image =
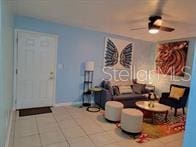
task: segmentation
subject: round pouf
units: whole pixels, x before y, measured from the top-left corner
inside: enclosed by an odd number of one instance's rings
[[[105,118],[110,121],[115,122],[119,122],[121,118],[121,114],[122,110],[124,107],[125,106],[121,103],[116,101],[108,101],[107,103],[106,101],[105,110]]]
[[[121,129],[126,132],[129,133],[140,133],[142,130],[143,117],[143,113],[140,110],[128,108],[127,109],[123,109],[121,115]]]

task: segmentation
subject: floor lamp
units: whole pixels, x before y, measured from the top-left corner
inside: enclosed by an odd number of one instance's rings
[[[94,63],[93,61],[89,61],[85,63],[84,73],[84,77],[83,90],[82,105],[85,106],[90,106],[91,104],[91,91],[89,89],[93,87],[93,81],[94,67]]]

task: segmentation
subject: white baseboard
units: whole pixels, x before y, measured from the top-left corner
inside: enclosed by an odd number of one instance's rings
[[[9,120],[9,122],[7,130],[7,134],[6,138],[5,147],[9,147],[9,143],[10,139],[11,131],[12,124],[13,114],[14,111],[11,111],[11,113],[9,117],[10,117]]]
[[[54,107],[67,106],[78,105],[82,105],[81,102],[68,102],[64,103],[57,103],[53,105]]]

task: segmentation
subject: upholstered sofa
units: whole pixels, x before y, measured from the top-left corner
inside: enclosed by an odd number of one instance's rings
[[[100,86],[102,89],[102,91],[100,92],[95,92],[94,99],[95,103],[104,109],[105,107],[105,103],[108,101],[118,101],[122,103],[123,103],[125,108],[134,108],[136,107],[135,102],[140,101],[148,100],[148,95],[149,91],[146,89],[145,89],[140,93],[130,92],[132,93],[125,93],[121,94],[121,93],[117,95],[114,94],[114,86],[112,86],[109,84],[102,84],[106,81],[103,81]],[[129,85],[130,87],[131,89],[133,85]],[[116,84],[115,87],[117,86]],[[134,84],[136,84],[135,82]]]

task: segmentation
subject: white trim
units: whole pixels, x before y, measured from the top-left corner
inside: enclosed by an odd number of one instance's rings
[[[9,147],[9,143],[11,134],[11,129],[12,125],[13,115],[14,111],[12,110],[11,109],[11,113],[9,117],[9,122],[7,130],[7,134],[6,138],[5,147]]]
[[[67,106],[77,105],[81,106],[80,105],[82,106],[81,102],[68,102],[64,103],[57,103],[52,106],[56,107]]]
[[[71,106],[75,105],[82,106],[82,102],[78,102],[80,101],[76,102],[70,102],[60,103],[56,103],[53,105],[54,107],[67,106]],[[94,105],[95,104],[94,101],[91,101],[91,104]]]
[[[55,39],[56,44],[55,51],[55,56],[54,54],[55,58],[55,64],[54,62],[55,67],[55,71],[54,69],[55,75],[54,88],[53,100],[52,105],[53,106],[56,102],[56,87],[57,77],[56,79],[57,75],[57,66],[58,68],[57,62],[57,58],[58,44],[58,36],[53,34],[53,36],[57,36],[55,37],[56,41]]]
[[[36,31],[27,30],[23,29],[15,29],[15,32],[20,32],[33,33],[44,34],[50,36],[56,36],[54,37],[58,38],[58,35],[56,34],[48,33]]]
[[[17,62],[17,48],[18,50],[17,43],[17,30],[15,30],[14,33],[14,75],[13,90],[13,110],[16,110],[16,103],[15,105],[16,99],[16,94],[17,96],[16,89],[16,83],[17,79],[16,81],[17,76],[16,76]]]
[[[16,73],[17,65],[17,49],[18,51],[17,42],[17,33],[20,32],[25,32],[34,33],[43,34],[54,37],[55,39],[56,48],[55,49],[55,56],[54,54],[55,60],[55,64],[54,62],[55,68],[54,70],[55,74],[54,89],[54,94],[52,100],[52,106],[56,105],[55,104],[56,88],[56,83],[57,67],[57,58],[58,42],[58,35],[56,34],[52,34],[43,32],[39,32],[27,30],[19,29],[15,29],[14,32],[14,86],[13,91],[14,95],[13,98],[14,96],[13,101],[13,110],[16,110],[16,103],[15,103],[17,99],[16,95],[17,96],[16,92],[17,92],[16,88],[17,84],[16,85],[17,81],[17,77]]]

